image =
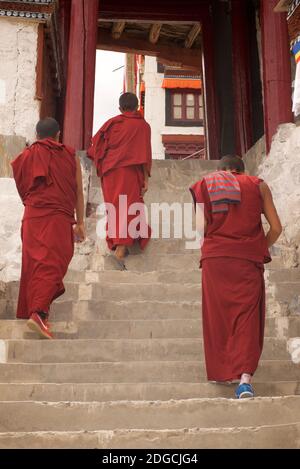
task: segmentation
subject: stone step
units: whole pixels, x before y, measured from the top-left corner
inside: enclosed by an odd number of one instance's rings
[[[73,302],[67,301],[62,296],[63,299],[54,303],[51,308],[51,321],[62,321],[95,320],[108,319],[112,320],[145,319],[185,319],[198,318],[200,313],[201,301],[140,301],[136,300],[132,301],[123,301],[105,300],[93,301],[95,300]],[[16,309],[16,301],[4,301],[0,306],[0,319],[15,319]]]
[[[200,251],[199,254],[191,254],[187,255],[183,254],[161,254],[163,255],[154,254],[146,259],[145,255],[143,254],[136,256],[130,256],[126,261],[126,266],[129,272],[142,272],[140,273],[159,271],[157,272],[195,270],[199,269]],[[114,261],[110,256],[105,256],[94,254],[91,258],[91,270],[98,271],[113,271],[118,270]],[[282,269],[282,260],[278,257],[274,257],[272,262],[264,267],[268,270],[273,270]]]
[[[126,260],[126,267],[129,271],[138,272],[168,271],[177,270],[183,271],[186,270],[196,270],[199,266],[200,255],[184,254],[154,254],[146,259],[143,254],[138,256],[129,256]],[[96,271],[101,270],[118,270],[118,269],[113,258],[109,256],[95,255],[91,256],[91,269]]]
[[[186,284],[182,281],[181,284],[167,283],[163,284],[159,283],[140,283],[136,286],[131,283],[120,283],[120,284],[105,282],[94,284],[89,284],[69,283],[65,285],[66,291],[59,301],[63,301],[94,300],[108,300],[112,298],[116,301],[141,300],[188,301],[195,301],[199,300],[201,292],[200,287],[200,282],[197,284]],[[19,288],[15,282],[10,288],[8,299],[13,299],[17,297]]]
[[[52,305],[50,318],[52,322],[68,322],[108,320],[127,320],[192,319],[198,319],[201,315],[201,297],[199,301],[140,301],[136,300],[132,301],[123,301],[105,300],[93,301],[95,300],[73,302],[71,301],[65,301],[63,296],[63,300],[56,302]],[[0,320],[14,320],[16,312],[16,301],[12,301],[0,300]],[[286,317],[276,317],[281,335],[285,336],[289,328],[289,324]],[[300,315],[291,316],[291,330],[295,327],[298,332],[297,319]]]
[[[230,421],[231,427],[237,427],[244,426],[246,421],[248,426],[283,425],[300,422],[300,396],[273,397],[262,397],[250,400],[239,401],[232,399],[204,399],[161,401],[152,402],[146,401],[84,402],[66,402],[52,403],[27,401],[17,402],[0,402],[0,432],[53,431],[81,431],[84,427],[85,431],[109,430],[124,429],[157,430],[191,428],[227,428]]]
[[[118,401],[126,400],[143,401],[147,400],[154,401],[159,400],[184,399],[209,398],[233,398],[236,385],[222,385],[209,383],[205,382],[201,383],[174,383],[101,383],[101,385],[92,383],[76,383],[64,384],[42,383],[14,383],[13,386],[9,383],[0,383],[0,401],[29,401],[58,402],[64,401],[87,402]],[[281,381],[267,382],[263,381],[255,383],[255,392],[256,396],[268,396],[272,397],[286,395],[300,395],[300,381]]]
[[[194,283],[199,284],[201,281],[202,271],[198,265],[195,269],[183,270],[173,270],[162,272],[158,271],[150,272],[114,271],[69,271],[66,276],[65,281],[67,283],[97,283],[105,281],[107,282],[126,283],[180,283],[184,280],[185,283]],[[274,284],[291,283],[292,285],[296,282],[300,281],[300,269],[282,269],[278,270],[274,269],[269,269],[266,274],[269,283]],[[266,265],[267,268],[272,266],[272,263]]]
[[[137,430],[119,429],[115,431],[100,431],[90,432],[86,431],[70,432],[34,432],[0,433],[0,449],[7,449],[111,449],[180,449],[263,449],[267,448],[274,449],[300,449],[300,423],[294,424],[231,428],[212,429],[206,428],[167,430]]]
[[[203,339],[167,339],[163,339],[105,339],[99,340],[87,339],[49,341],[27,340],[9,340],[0,342],[2,351],[0,358],[0,363],[59,363],[106,362],[163,361],[204,361]],[[290,356],[287,350],[286,340],[272,339],[265,339],[262,358],[266,360],[289,360]]]
[[[292,268],[290,269],[281,269],[270,271],[268,277],[269,282],[274,283],[298,282],[300,282],[300,268]]]
[[[200,242],[195,249],[191,249],[189,244],[190,240],[185,238],[181,239],[177,239],[171,238],[172,239],[165,238],[167,239],[151,239],[145,251],[141,251],[136,245],[130,248],[129,247],[130,255],[140,255],[151,256],[158,253],[161,255],[164,254],[182,254],[186,255],[191,254],[200,256]]]
[[[181,283],[168,283],[167,276],[164,283],[159,282],[139,283],[132,288],[134,284],[132,282],[128,283],[123,282],[118,284],[114,282],[103,281],[98,283],[83,284],[79,283],[65,283],[66,291],[62,298],[57,301],[71,301],[76,302],[80,300],[107,300],[112,298],[116,301],[133,300],[144,300],[187,301],[196,301],[200,298],[201,292],[201,280],[188,284],[183,276]],[[300,296],[300,282],[286,282],[284,283],[277,283],[274,290],[274,298],[282,302],[289,302]],[[7,285],[7,299],[17,299],[19,288],[17,281]],[[135,262],[133,256],[128,262],[132,260]],[[273,296],[273,293],[269,293],[269,296]]]
[[[198,311],[198,317],[194,319],[152,319],[104,320],[84,321],[52,322],[52,329],[56,339],[138,339],[165,338],[202,338],[202,322],[200,318],[200,314]],[[287,338],[300,336],[300,315],[281,318],[266,317],[265,337]],[[28,339],[37,338],[37,335],[32,332],[27,328],[26,321],[6,320],[0,320],[0,339]]]
[[[194,178],[188,177],[181,181],[175,185],[171,183],[164,185],[151,181],[148,193],[147,194],[144,199],[150,214],[151,212],[151,203],[159,204],[160,207],[155,207],[155,211],[162,206],[161,204],[166,203],[171,206],[174,202],[182,204],[187,203],[192,203],[192,197],[189,188],[194,182]],[[103,196],[100,190],[98,181],[92,180],[91,186],[89,192],[88,200],[89,204],[93,204],[95,207],[103,203]]]
[[[83,301],[79,302],[73,306],[73,316],[74,320],[92,320],[109,319],[114,320],[151,319],[198,319],[201,312],[201,298],[200,301],[156,301],[150,300],[146,301],[142,300],[116,301],[115,300]],[[59,320],[59,313],[55,313],[54,318]]]
[[[53,321],[56,315],[59,319],[59,321],[72,321],[73,317],[73,311],[75,303],[71,301],[62,301],[60,302],[54,302],[51,307],[52,319]],[[0,300],[0,320],[13,320],[16,318],[17,304],[17,299],[13,300]]]
[[[148,382],[165,383],[177,382],[200,383],[206,382],[206,376],[204,363],[199,361],[161,361],[157,362],[145,361],[137,361],[133,362],[68,363],[44,363],[36,364],[18,363],[0,364],[0,383],[114,383],[144,383]],[[281,381],[297,381],[299,378],[300,366],[295,365],[289,360],[262,360],[254,378],[261,381],[262,379],[266,382]]]
[[[162,284],[158,283],[140,284],[134,286],[131,284],[107,284],[103,283],[98,285],[85,285],[79,286],[79,299],[84,300],[108,300],[112,298],[117,301],[141,300],[145,301],[149,300],[168,301],[200,301],[201,292],[200,285],[191,284]]]
[[[128,284],[159,283],[163,284],[168,283],[177,283],[182,284],[182,282],[192,284],[201,285],[201,270],[197,268],[198,269],[184,271],[148,272],[140,273],[142,272],[118,271],[90,271],[84,272],[72,271],[67,274],[66,279],[66,283],[78,283],[97,284],[105,282],[117,284],[124,283]]]
[[[275,295],[274,293],[275,298],[280,300],[281,301],[289,301],[294,298],[299,298],[300,296],[300,282],[298,281],[296,282],[292,282],[276,283],[275,286]]]

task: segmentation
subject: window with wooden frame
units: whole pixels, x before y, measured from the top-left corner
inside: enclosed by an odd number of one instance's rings
[[[186,90],[180,89],[166,89],[166,126],[202,126],[204,117],[203,114],[203,104],[202,95],[200,91],[190,89]]]

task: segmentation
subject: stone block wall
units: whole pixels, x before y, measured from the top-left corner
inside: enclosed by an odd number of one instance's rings
[[[283,232],[275,248],[276,254],[281,256],[282,263],[285,268],[297,267],[299,263],[300,227],[300,128],[294,124],[284,124],[279,127],[277,132],[273,139],[270,154],[266,156],[264,139],[261,139],[247,154],[244,159],[249,173],[263,178],[272,190],[274,201],[283,225]]]
[[[12,177],[12,172],[11,168],[10,163],[25,147],[26,143],[26,139],[24,137],[14,136],[10,136],[0,135],[0,177],[3,178]]]
[[[32,142],[35,138],[35,125],[39,118],[40,112],[40,102],[36,96],[36,76],[38,33],[38,23],[9,18],[0,17],[0,125],[0,135],[21,136]]]

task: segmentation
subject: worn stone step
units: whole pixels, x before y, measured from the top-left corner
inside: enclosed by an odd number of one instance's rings
[[[67,301],[63,300],[59,302],[54,302],[51,307],[52,321],[57,315],[60,321],[72,321],[73,317],[73,312],[75,305],[79,304],[72,301]],[[17,299],[13,300],[0,300],[0,319],[7,320],[7,319],[12,320],[16,318],[17,304]]]
[[[18,363],[0,364],[0,383],[112,383],[121,383],[162,382],[166,383],[175,382],[187,382],[197,383],[206,382],[206,376],[204,363],[199,361],[172,361],[174,362],[162,361],[155,362],[147,361],[136,361],[134,362],[69,363],[45,363],[36,364]],[[253,380],[263,380],[266,382],[279,381],[296,381],[299,379],[300,365],[295,365],[289,360],[262,360]]]
[[[210,398],[233,398],[236,385],[223,385],[208,383],[175,383],[100,383],[76,383],[64,384],[42,383],[14,383],[13,386],[9,383],[0,383],[0,401],[40,401],[59,402],[64,401],[87,402],[117,401],[124,400],[148,400],[153,401],[160,400],[183,399]],[[268,396],[273,397],[287,395],[300,395],[300,381],[282,381],[266,382],[263,381],[255,383],[255,396]]]
[[[204,399],[161,401],[144,401],[86,402],[66,402],[54,403],[25,401],[19,402],[0,402],[0,432],[53,431],[80,431],[84,428],[87,431],[126,429],[154,429],[159,430],[189,428],[227,428],[229,422],[232,427],[242,427],[246,421],[248,426],[277,425],[283,425],[300,422],[300,396],[287,396],[289,397],[258,398],[241,402],[233,399]]]
[[[283,269],[273,270],[269,272],[268,277],[269,282],[274,283],[298,282],[300,282],[300,268],[293,268],[289,269]]]
[[[283,264],[281,258],[278,256],[272,256],[272,262],[265,264],[265,269],[269,271],[280,270],[282,270]]]
[[[139,339],[162,338],[201,338],[202,326],[200,319],[182,319],[146,320],[111,320],[67,322],[52,322],[52,329],[57,339],[71,338],[78,339]],[[0,320],[0,339],[29,339],[38,337],[27,328],[26,321],[18,321]]]
[[[73,319],[80,320],[119,319],[185,319],[198,319],[201,311],[201,301],[155,301],[151,300],[147,301],[141,300],[124,301],[106,300],[101,300],[97,301],[81,301],[74,305],[73,312]],[[58,318],[60,314],[56,313],[55,317]]]
[[[94,271],[80,272],[72,271],[67,274],[66,278],[68,283],[97,284],[105,282],[117,284],[122,283],[130,284],[157,283],[165,284],[168,283],[184,283],[200,285],[202,276],[201,274],[201,270],[197,268],[197,269],[184,271],[148,272],[140,273],[142,272],[118,271],[99,271],[101,272]]]
[[[113,298],[116,301],[142,300],[145,301],[149,300],[168,301],[199,301],[201,294],[200,284],[169,284],[153,283],[133,285],[131,284],[118,284],[103,283],[98,285],[79,285],[78,297],[82,300],[108,300]]]
[[[194,301],[199,299],[201,293],[200,282],[197,284],[186,284],[183,280],[180,284],[170,283],[140,283],[136,285],[129,283],[121,283],[119,284],[107,282],[103,282],[95,284],[88,284],[70,283],[65,285],[66,291],[61,299],[62,301],[95,300],[99,299],[104,300],[114,299],[115,301],[130,300],[144,300],[187,301]],[[11,289],[10,295],[7,299],[13,299],[17,297],[18,291],[18,286],[14,285]]]
[[[188,255],[182,254],[154,254],[146,258],[145,254],[141,254],[136,256],[130,256],[126,261],[126,267],[131,272],[152,272],[157,271],[161,272],[178,270],[182,271],[189,270],[195,270],[199,269],[200,252],[198,253]],[[105,271],[118,270],[113,259],[111,257],[98,254],[94,254],[91,258],[91,270],[98,271],[104,270]],[[282,268],[282,260],[278,257],[274,257],[272,262],[264,267],[268,270],[276,270]]]
[[[290,301],[294,298],[299,298],[300,296],[300,282],[298,281],[296,282],[288,282],[276,283],[275,286],[275,298],[280,300],[281,301]]]
[[[53,304],[51,308],[51,312],[50,316],[51,322],[70,322],[87,321],[110,320],[147,320],[151,319],[155,320],[162,319],[198,319],[201,315],[201,297],[199,301],[137,301],[91,300],[75,302],[62,300]],[[12,301],[0,300],[0,319],[5,320],[11,320],[15,319],[16,309],[16,301]],[[289,329],[288,317],[280,318],[272,318],[277,320],[280,334],[284,336]],[[300,315],[290,316],[291,324],[291,330],[295,327],[298,332],[297,319]]]
[[[253,427],[225,428],[218,429],[212,428],[202,429],[198,427],[194,429],[160,430],[137,430],[119,429],[115,431],[103,431],[89,432],[85,431],[71,432],[34,432],[0,433],[0,448],[5,449],[95,449],[176,449],[250,449],[300,449],[300,423],[293,423],[284,425],[274,425]]]
[[[196,254],[197,255],[188,254],[190,255],[180,254],[154,254],[146,259],[143,254],[138,256],[129,256],[125,263],[128,270],[135,272],[171,271],[174,270],[190,270],[199,268],[199,261],[200,255]],[[118,270],[114,261],[110,256],[95,255],[91,259],[91,270]]]
[[[31,340],[9,340],[0,342],[2,353],[0,357],[1,363],[66,363],[99,362],[170,361],[204,361],[203,343],[202,339],[183,339],[179,338],[173,339],[164,339],[120,339],[84,340],[80,339],[74,340],[43,341]],[[273,339],[265,339],[264,348],[262,358],[266,360],[288,360],[290,356],[287,350],[287,344],[285,340]]]
[[[197,264],[197,268],[186,270],[172,270],[163,272],[159,271],[147,272],[119,271],[69,271],[65,277],[66,284],[71,283],[97,283],[105,281],[107,282],[126,283],[172,283],[182,283],[183,280],[186,283],[201,283],[202,271]],[[300,269],[271,269],[267,271],[266,277],[270,284],[281,283],[289,283],[293,286],[295,282],[300,281]],[[272,263],[266,265],[267,268],[272,266]]]
[[[69,321],[64,322],[56,321],[52,321],[52,329],[56,339],[121,339],[138,339],[161,338],[202,338],[202,322],[199,311],[196,319],[191,319],[139,319],[117,320]],[[291,316],[282,318],[266,317],[265,337],[287,338],[300,336],[300,315],[296,317]],[[6,320],[0,320],[0,339],[28,339],[37,338],[36,334],[32,332],[27,328],[26,321]]]
[[[61,301],[56,301],[51,307],[50,321],[69,321],[111,319],[115,320],[124,319],[183,319],[198,318],[200,313],[201,301],[142,301],[144,300],[127,301],[101,300],[97,301],[91,300],[74,302],[65,300],[63,296]],[[16,301],[4,301],[1,306],[0,315],[0,319],[15,319],[16,311]]]

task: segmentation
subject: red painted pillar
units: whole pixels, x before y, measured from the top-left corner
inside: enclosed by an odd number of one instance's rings
[[[75,147],[77,151],[88,147],[92,136],[93,120],[93,113],[95,74],[95,67],[97,36],[97,30],[99,6],[99,0],[72,0],[71,7],[71,22],[69,42],[67,86],[64,123],[64,133],[63,138],[65,143]]]
[[[206,152],[209,158],[213,160],[220,159],[219,142],[219,123],[218,100],[216,90],[216,83],[214,53],[214,39],[216,32],[214,31],[212,19],[212,12],[208,6],[203,12],[201,17],[203,46],[202,50],[203,58],[202,70],[203,76],[203,89],[205,109],[206,133]]]
[[[291,68],[289,46],[289,41],[286,17],[286,13],[275,13],[274,9],[278,2],[277,0],[261,0],[261,7],[262,47],[263,75],[264,101],[265,128],[267,151],[269,152],[271,145],[272,139],[277,130],[278,126],[283,123],[293,122],[291,88]]]
[[[234,105],[235,134],[236,152],[241,156],[245,154],[251,147],[253,143],[252,124],[251,95],[251,79],[250,60],[248,20],[247,13],[247,7],[239,0],[232,0],[232,53]]]

